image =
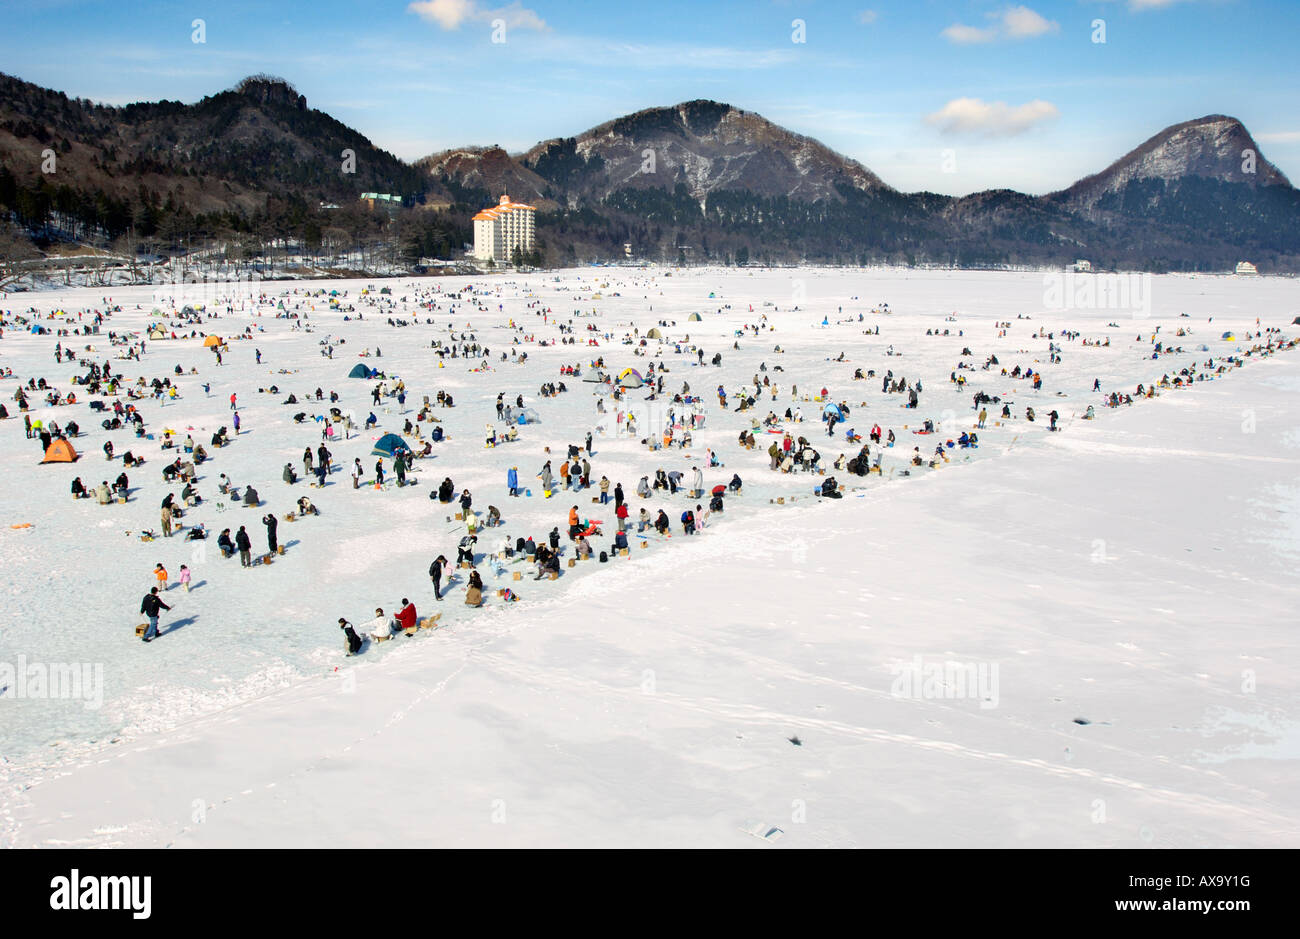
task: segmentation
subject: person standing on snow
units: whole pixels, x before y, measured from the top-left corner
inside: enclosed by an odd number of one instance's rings
[[[268,549],[271,554],[277,553],[277,549],[278,545],[277,536],[278,521],[273,513],[269,513],[261,519],[267,530]]]
[[[439,555],[432,563],[429,569],[429,575],[434,587],[435,599],[440,601],[442,598],[440,593],[442,576],[445,569],[449,562],[443,555]]]
[[[148,618],[148,627],[142,638],[145,643],[150,642],[159,635],[158,626],[158,621],[160,610],[171,610],[170,606],[164,603],[158,595],[158,587],[153,587],[148,595],[143,598],[140,612]]]
[[[252,566],[251,557],[251,540],[244,526],[241,525],[235,537],[235,543],[240,555],[241,565],[246,568]]]
[[[509,495],[513,497],[518,495],[518,484],[517,467],[512,466],[507,473],[507,486],[509,491]]]
[[[693,467],[692,486],[692,498],[702,498],[703,494],[703,484],[702,473],[698,466]]]

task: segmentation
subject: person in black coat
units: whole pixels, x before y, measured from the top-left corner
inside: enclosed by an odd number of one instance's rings
[[[244,526],[241,525],[235,537],[235,543],[239,551],[241,563],[242,567],[251,567],[251,540]]]
[[[444,570],[448,563],[447,559],[443,555],[439,555],[432,563],[429,569],[429,575],[433,584],[436,599],[441,600],[440,590],[441,586],[441,581]]]
[[[355,655],[361,649],[363,642],[361,638],[355,631],[354,627],[345,618],[340,618],[338,622],[341,629],[345,632],[346,644],[345,648],[347,656]]]
[[[172,609],[158,595],[158,587],[151,588],[150,593],[143,598],[140,612],[148,618],[148,627],[142,638],[145,643],[150,642],[159,635],[158,628],[158,619],[160,610],[168,610]]]
[[[277,536],[278,521],[273,513],[269,513],[261,519],[267,530],[268,550],[272,553],[276,553],[278,545]]]

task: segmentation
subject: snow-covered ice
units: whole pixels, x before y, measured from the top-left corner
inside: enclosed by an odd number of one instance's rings
[[[810,270],[596,271],[392,281],[391,311],[362,282],[262,283],[265,300],[203,324],[224,337],[254,326],[217,367],[196,339],[150,342],[142,362],[112,360],[126,375],[181,376],[178,402],[140,404],[155,436],[166,426],[205,442],[238,394],[244,432],[200,470],[200,492],[211,498],[219,472],[260,489],[262,510],[199,508],[182,519],[217,531],[237,520],[264,546],[261,516],[309,493],[323,514],[278,528],[287,555],[253,571],[176,538],[142,543],[135,532],[157,526],[165,452],[122,431],[106,433],[86,406],[33,407],[32,417],[81,423],[78,464],[43,465],[18,416],[0,424],[0,579],[5,591],[0,661],[102,665],[103,702],[0,697],[4,843],[17,846],[504,846],[1271,846],[1300,844],[1294,570],[1300,553],[1300,349],[1246,357],[1242,368],[1114,410],[1091,386],[1120,391],[1255,347],[1256,324],[1300,335],[1294,280],[1175,276],[1149,279],[1149,308],[1058,307],[1042,274]],[[613,523],[587,493],[543,499],[534,474],[598,424],[592,477],[621,481],[636,512],[635,482],[660,466],[689,473],[710,446],[726,465],[705,472],[706,488],[741,474],[746,490],[696,538],[679,535],[683,496],[651,498],[674,519],[674,538],[540,583],[483,573],[487,585],[517,588],[521,602],[465,609],[462,579],[435,605],[425,569],[438,552],[452,557],[462,529],[428,493],[445,476],[501,511],[510,537],[563,529],[569,505]],[[407,382],[407,415],[386,399],[379,429],[330,446],[340,466],[374,466],[371,445],[443,389],[457,406],[435,410],[449,434],[408,489],[354,489],[343,471],[323,491],[282,484],[279,469],[319,443],[319,425],[291,421],[318,385],[363,419],[373,383],[343,377],[360,360]],[[829,462],[857,446],[827,439],[818,403],[791,399],[791,386],[850,404],[848,427],[896,431],[880,478],[827,470],[848,490],[838,502],[813,497],[821,476],[772,474],[764,448],[742,451],[736,437],[752,416],[801,406],[804,434]],[[669,395],[688,381],[708,413],[691,449],[651,452],[596,413],[592,386],[557,371],[603,355],[614,372],[663,360]],[[444,618],[440,629],[343,656],[338,616],[360,623],[406,596]],[[0,366],[69,391],[74,367],[53,362],[55,339],[8,325],[0,342]],[[1009,423],[991,413],[978,450],[948,449],[950,463],[902,478],[909,454],[972,427],[971,395],[978,389],[1014,402]],[[146,646],[131,635],[155,562],[194,568],[194,591],[168,590],[173,632]],[[68,497],[69,480],[114,478],[99,448],[106,438],[149,459],[131,475],[132,501],[105,507]],[[497,393],[522,394],[543,420],[495,450],[482,447]],[[6,315],[102,309],[101,290],[5,296]],[[115,288],[106,330],[142,330],[150,321],[153,290]],[[519,325],[544,340],[576,310],[575,335],[600,347],[520,345],[528,364],[500,361]],[[491,372],[429,351],[451,324],[491,348]],[[764,364],[779,394],[738,415],[734,396]],[[884,370],[924,383],[917,411],[879,388]],[[59,338],[101,362],[117,353],[104,336]],[[639,359],[621,337],[672,321]],[[1042,391],[999,373],[1018,365],[1044,371]],[[365,313],[363,322],[328,310],[322,287]],[[533,497],[508,498],[504,472],[514,464]],[[1155,330],[1187,352],[1150,359]],[[958,361],[974,365],[962,390],[948,380]],[[541,400],[538,386],[563,379],[569,392]],[[281,298],[312,330],[274,315]],[[936,436],[912,436],[926,417],[944,422]],[[344,337],[331,360],[319,354],[324,337]],[[1062,346],[1062,363],[1049,364],[1047,332]],[[733,332],[768,315],[760,337]],[[704,367],[672,342],[705,349]],[[1061,412],[1062,433],[1045,430],[1051,408]],[[16,379],[0,384],[12,415]],[[391,328],[389,314],[421,325]]]

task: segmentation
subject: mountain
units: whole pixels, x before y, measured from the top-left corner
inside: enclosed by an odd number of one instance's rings
[[[258,75],[192,105],[166,101],[109,108],[0,74],[0,245],[24,235],[43,248],[66,242],[97,244],[125,236],[137,252],[184,254],[196,245],[234,245],[243,257],[271,256],[285,238],[330,256],[341,250],[381,252],[388,265],[427,257],[458,258],[471,235],[469,217],[504,193],[536,206],[540,254],[551,265],[631,256],[669,262],[791,262],[1057,266],[1087,257],[1098,269],[1227,270],[1244,258],[1266,271],[1300,271],[1300,196],[1237,119],[1216,114],[1166,128],[1100,172],[1045,197],[998,189],[960,197],[897,191],[857,161],[732,105],[702,99],[638,111],[572,137],[548,139],[515,156],[496,146],[451,149],[407,164],[308,103],[287,81]],[[365,190],[401,195],[403,209],[388,212],[358,202]],[[57,169],[43,173],[52,152]]]
[[[544,208],[556,208],[557,203],[545,196],[546,181],[510,157],[505,150],[495,146],[461,148],[425,157],[415,163],[415,167],[455,195],[458,200],[480,206],[493,205],[501,194],[507,193],[517,200]]]
[[[546,181],[553,196],[563,196],[572,207],[585,200],[604,200],[620,190],[631,188],[673,188],[682,183],[692,199],[703,204],[709,195],[726,190],[743,190],[761,197],[783,197],[809,202],[827,199],[841,201],[840,186],[862,191],[885,187],[881,180],[860,164],[838,154],[816,141],[790,132],[757,115],[717,102],[697,99],[671,107],[651,108],[602,124],[574,138],[546,140],[522,155],[520,163]]]
[[[1177,268],[1180,256],[1220,268],[1231,266],[1233,257],[1263,260],[1275,268],[1296,270],[1296,255],[1300,254],[1300,195],[1283,173],[1265,159],[1259,146],[1239,120],[1223,115],[1213,115],[1168,127],[1101,171],[1043,200],[1100,227],[1092,242],[1131,256],[1139,251]]]
[[[1290,187],[1290,182],[1278,169],[1262,157],[1258,145],[1240,121],[1223,115],[1212,115],[1172,126],[1162,131],[1097,174],[1084,178],[1059,195],[1061,201],[1077,210],[1092,211],[1108,196],[1121,194],[1133,183],[1153,180],[1168,181],[1192,178],[1228,183],[1240,183],[1253,188],[1264,186]]]
[[[416,169],[373,144],[367,138],[321,111],[309,109],[305,98],[284,80],[254,75],[235,87],[188,105],[170,100],[113,107],[76,99],[0,73],[0,200],[38,240],[114,238],[128,231],[142,237],[157,237],[162,248],[227,233],[258,231],[316,237],[332,219],[312,219],[322,202],[354,207],[363,190],[444,199],[451,198]]]

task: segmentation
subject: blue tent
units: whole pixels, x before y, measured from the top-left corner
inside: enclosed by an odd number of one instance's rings
[[[1230,331],[1225,332],[1221,335],[1221,339],[1226,340],[1230,340],[1234,339],[1234,334]]]
[[[844,421],[844,416],[838,405],[832,402],[828,402],[823,411],[823,419],[833,414],[837,421]]]
[[[348,374],[348,378],[358,378],[367,379],[371,377],[370,369],[361,363],[357,363]]]
[[[387,433],[377,441],[372,451],[372,455],[391,456],[399,449],[404,449],[408,451],[411,449],[402,438],[398,434]]]

